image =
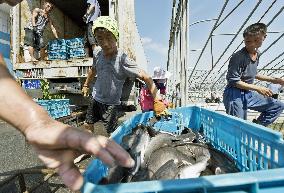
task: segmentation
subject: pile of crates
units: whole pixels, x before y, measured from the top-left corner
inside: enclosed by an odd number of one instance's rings
[[[70,107],[70,100],[68,99],[51,99],[49,100],[36,100],[36,102],[46,110],[51,117],[55,119],[67,116],[71,114]]]
[[[74,58],[82,58],[86,56],[86,53],[84,47],[84,39],[82,38],[76,38],[72,39],[60,39],[49,41],[48,46],[48,59],[51,60],[66,60]]]
[[[67,44],[65,39],[56,39],[58,40],[53,40],[48,43],[48,59],[51,60],[65,60],[69,59],[68,52]]]
[[[67,40],[66,41],[68,49],[69,58],[82,58],[86,56],[85,50],[84,47],[84,39],[82,38],[76,38]]]

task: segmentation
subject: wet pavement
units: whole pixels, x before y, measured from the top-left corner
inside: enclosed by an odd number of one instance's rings
[[[46,174],[54,172],[51,170],[49,170],[43,175],[41,171],[45,168],[42,163],[37,157],[31,146],[27,143],[23,135],[17,130],[8,124],[0,120],[0,146],[1,144],[0,153],[0,193],[16,193],[21,191],[26,190],[30,193],[31,192],[45,193],[54,192],[60,193],[67,192],[71,192],[64,186],[60,180],[56,175],[50,178],[45,182],[44,178],[47,179]],[[19,175],[21,173],[24,175]]]
[[[60,179],[56,174],[53,174],[53,170],[48,170],[45,168],[32,149],[32,148],[25,140],[24,136],[17,130],[8,124],[0,120],[0,146],[1,144],[0,153],[0,193],[14,193],[21,192],[21,190],[26,190],[30,193],[47,193],[51,192],[56,193],[63,193],[72,192],[67,188],[66,188]],[[119,120],[120,123],[137,113],[137,110],[132,112],[125,112]],[[89,158],[77,164],[79,167],[84,169],[93,158]],[[100,129],[96,131],[103,135],[104,130]],[[21,173],[24,175],[17,175]]]

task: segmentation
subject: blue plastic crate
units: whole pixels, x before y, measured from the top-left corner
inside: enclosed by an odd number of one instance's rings
[[[67,39],[66,42],[68,48],[71,49],[84,48],[85,42],[84,43],[84,38],[74,38],[72,39]]]
[[[70,115],[71,114],[70,107],[69,108],[70,103],[69,99],[53,99],[49,100],[41,100],[35,101],[46,110],[51,117],[55,119]]]
[[[234,192],[269,193],[284,192],[284,144],[281,134],[265,127],[230,116],[195,106],[190,107],[185,107],[172,110],[172,112],[180,114],[183,118],[182,122],[184,126],[204,133],[206,140],[212,144],[215,148],[225,153],[235,160],[237,166],[243,172],[213,176],[207,176],[194,179],[172,180],[150,181],[108,185],[96,185],[101,178],[107,175],[107,168],[100,160],[94,160],[88,167],[84,175],[85,182],[81,192],[87,193],[104,192],[102,193],[114,192],[118,193],[151,192],[173,193],[192,192],[228,192],[232,193]],[[117,143],[121,143],[123,136],[127,135],[134,128],[141,123],[146,124],[153,115],[151,111],[143,114],[138,114],[133,117],[122,124],[111,136]]]
[[[49,60],[67,60],[71,58],[84,58],[86,55],[84,47],[84,39],[82,38],[75,38],[73,39],[61,39],[49,41],[48,46],[48,56]]]
[[[40,89],[41,87],[41,85],[40,80],[24,80],[23,83],[23,87],[26,89]]]
[[[68,53],[70,58],[82,58],[86,56],[86,53],[84,48],[77,48],[75,49],[69,49],[69,52]]]
[[[52,40],[48,42],[48,51],[54,51],[61,50],[67,52],[67,44],[65,39],[58,39],[56,40]]]
[[[185,126],[183,122],[183,115],[179,113],[172,112],[170,118],[163,118],[159,121],[152,125],[148,121],[147,125],[152,126],[155,130],[159,131],[163,131],[171,133],[176,135],[180,135],[184,129]]]
[[[49,51],[48,54],[48,59],[51,60],[65,60],[69,59],[69,56],[67,52],[60,50],[56,51]]]

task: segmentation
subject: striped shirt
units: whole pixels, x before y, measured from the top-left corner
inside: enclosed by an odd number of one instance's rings
[[[28,29],[34,30],[33,29],[37,32],[42,33],[46,26],[49,21],[49,18],[44,16],[42,12],[42,10],[40,10],[40,11],[35,19],[35,27],[33,27],[32,20],[31,18],[26,27]]]

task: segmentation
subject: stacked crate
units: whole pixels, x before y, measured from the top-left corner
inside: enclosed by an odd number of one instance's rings
[[[65,60],[69,59],[68,52],[68,48],[65,39],[59,39],[55,40],[49,41],[48,46],[48,59],[51,60]]]
[[[67,116],[71,114],[70,107],[70,103],[69,99],[51,99],[49,100],[36,100],[36,102],[46,110],[51,117],[55,119]]]
[[[68,49],[69,58],[84,58],[86,55],[84,47],[84,39],[82,38],[73,38],[75,39],[70,39],[66,40],[66,42]]]
[[[49,60],[66,60],[74,58],[83,58],[87,55],[86,54],[84,47],[84,39],[82,38],[76,38],[72,39],[63,39],[53,40],[48,43],[48,56]]]

